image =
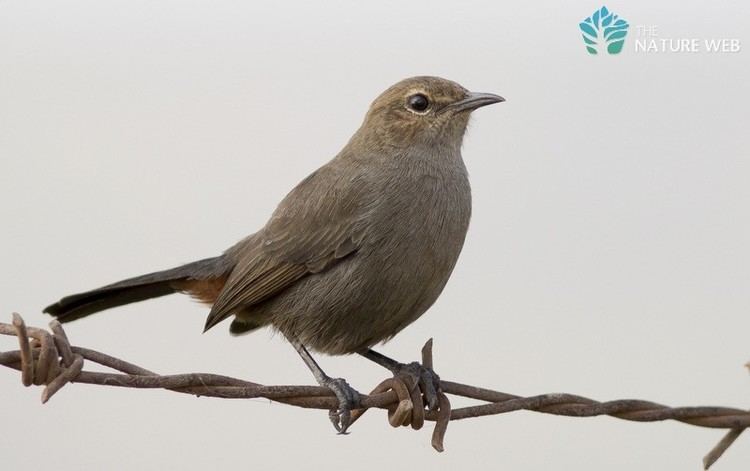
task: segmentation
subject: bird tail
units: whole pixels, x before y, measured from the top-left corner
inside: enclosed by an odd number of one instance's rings
[[[50,314],[63,323],[79,319],[103,310],[152,298],[159,297],[181,291],[182,283],[194,280],[210,280],[226,276],[231,269],[231,265],[225,256],[220,256],[201,260],[170,269],[131,278],[93,290],[64,297],[59,301],[45,308],[44,312]]]

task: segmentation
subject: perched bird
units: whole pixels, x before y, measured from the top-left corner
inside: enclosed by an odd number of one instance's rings
[[[44,310],[64,323],[113,307],[179,292],[188,294],[212,306],[205,325],[206,330],[233,316],[229,331],[236,336],[268,325],[282,332],[306,362],[320,384],[331,389],[341,402],[337,411],[332,411],[332,419],[339,432],[346,432],[352,408],[357,406],[358,394],[344,380],[331,378],[323,372],[305,348],[330,354],[358,353],[395,371],[406,366],[369,349],[390,338],[423,314],[437,299],[452,272],[463,245],[471,213],[470,185],[460,149],[471,111],[505,99],[490,93],[471,93],[458,84],[439,77],[408,78],[388,88],[372,104],[362,124],[338,155],[304,179],[282,200],[265,226],[216,257],[204,259],[164,271],[139,276],[61,299]],[[421,385],[431,407],[436,407],[434,372],[420,371]]]

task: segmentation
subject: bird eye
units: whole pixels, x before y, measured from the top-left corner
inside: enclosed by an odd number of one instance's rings
[[[421,94],[416,94],[408,97],[408,107],[412,110],[419,112],[424,112],[428,108],[430,103],[428,99],[425,95]]]

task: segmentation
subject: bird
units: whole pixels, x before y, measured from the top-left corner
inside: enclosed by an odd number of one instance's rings
[[[309,350],[332,355],[359,354],[395,372],[410,370],[418,381],[430,408],[436,408],[439,377],[430,369],[396,362],[370,348],[391,338],[422,315],[438,298],[454,269],[466,237],[471,214],[471,189],[461,150],[471,112],[481,107],[505,101],[499,94],[470,92],[455,82],[436,76],[410,77],[389,87],[373,101],[362,123],[340,153],[306,177],[283,198],[264,227],[236,243],[220,255],[149,274],[142,275],[63,298],[43,310],[65,323],[111,308],[175,293],[185,293],[210,307],[203,332],[231,317],[230,334],[241,335],[268,326],[283,334],[301,356],[319,384],[330,389],[338,397],[339,407],[329,413],[338,433],[346,433],[360,394],[342,378],[330,378],[315,361]]]

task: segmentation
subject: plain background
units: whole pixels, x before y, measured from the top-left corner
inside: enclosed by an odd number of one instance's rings
[[[746,1],[631,1],[606,4],[632,24],[623,54],[588,56],[576,25],[602,4],[594,2],[296,2],[78,1],[65,2],[4,0],[0,2],[0,309],[5,320],[16,310],[32,325],[47,325],[40,309],[63,295],[214,254],[262,226],[278,201],[298,181],[334,155],[358,126],[371,100],[390,84],[411,75],[441,75],[474,90],[501,93],[508,102],[477,111],[463,148],[474,192],[474,215],[464,252],[444,294],[427,314],[380,350],[402,360],[416,359],[423,341],[435,337],[436,370],[445,378],[524,395],[565,391],[599,399],[643,398],[671,405],[750,406],[750,378],[743,365],[750,357],[750,174],[748,54],[635,54],[636,25],[658,25],[661,37],[740,38],[750,48],[750,4]],[[17,469],[53,465],[58,469],[338,469],[429,468],[629,470],[700,469],[700,459],[724,433],[675,423],[639,424],[610,418],[574,419],[522,412],[452,423],[447,433],[445,454],[430,449],[431,425],[419,432],[388,427],[384,413],[371,412],[345,437],[335,435],[324,413],[257,401],[200,399],[172,393],[72,385],[42,407],[38,389],[23,389],[16,372],[0,372],[2,399],[2,468]],[[201,336],[207,309],[179,295],[102,313],[66,328],[74,343],[103,351],[163,373],[202,371],[231,375],[269,384],[311,384],[312,378],[284,340],[267,332],[231,339],[224,324]],[[388,374],[358,357],[319,358],[324,368],[366,392]],[[746,470],[750,459],[750,437],[743,436],[717,465],[716,470]],[[0,348],[15,349],[15,340],[6,337]]]

